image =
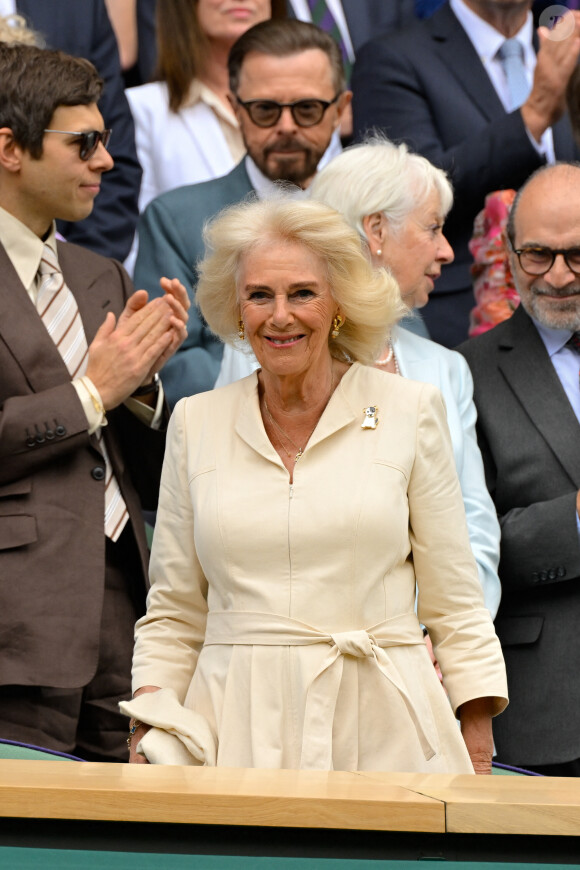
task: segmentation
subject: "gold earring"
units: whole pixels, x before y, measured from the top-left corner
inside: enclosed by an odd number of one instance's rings
[[[341,328],[345,321],[343,317],[338,313],[333,320],[333,328],[331,334],[332,338],[335,339],[338,337]]]
[[[240,340],[243,341],[245,338],[245,326],[243,320],[240,318],[238,322],[238,335]]]

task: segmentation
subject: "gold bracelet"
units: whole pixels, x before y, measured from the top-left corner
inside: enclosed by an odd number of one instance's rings
[[[127,744],[130,751],[131,747],[131,742],[132,738],[136,731],[140,726],[144,724],[140,721],[136,719],[131,719],[129,725],[129,735],[127,738]]]

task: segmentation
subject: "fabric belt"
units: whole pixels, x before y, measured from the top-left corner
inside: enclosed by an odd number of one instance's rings
[[[367,629],[342,632],[324,632],[298,620],[277,614],[248,611],[209,611],[204,645],[248,645],[305,646],[320,643],[328,644],[330,649],[312,680],[307,691],[300,767],[308,769],[332,769],[332,727],[343,671],[345,655],[373,660],[380,674],[396,688],[406,706],[416,731],[424,756],[428,760],[435,755],[435,750],[427,736],[415,707],[399,672],[386,651],[390,647],[424,644],[423,634],[415,613],[403,614],[381,622]]]

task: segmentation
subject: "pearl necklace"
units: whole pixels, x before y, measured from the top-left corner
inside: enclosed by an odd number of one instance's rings
[[[392,340],[389,339],[388,344],[389,350],[387,356],[382,359],[378,359],[375,361],[375,365],[380,366],[385,366],[389,364],[394,359],[395,370],[396,374],[400,375],[400,370],[398,362],[395,354],[393,345]]]

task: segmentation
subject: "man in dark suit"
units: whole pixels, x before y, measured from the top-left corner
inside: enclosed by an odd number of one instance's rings
[[[541,163],[558,159],[576,159],[577,154],[565,109],[565,89],[577,61],[580,18],[574,14],[573,34],[563,40],[541,31],[537,57],[532,46],[533,31],[529,0],[506,3],[502,0],[451,0],[430,18],[395,34],[374,39],[358,53],[352,80],[354,128],[359,137],[369,128],[378,127],[395,141],[403,141],[449,173],[455,192],[455,202],[446,224],[446,234],[456,254],[453,264],[446,266],[424,314],[430,337],[452,348],[467,337],[469,312],[473,304],[468,243],[473,231],[473,222],[489,192],[504,188],[518,188]],[[516,38],[521,75],[530,91],[528,98],[513,92],[502,55],[506,38]]]
[[[559,164],[538,170],[521,190],[513,206],[508,228],[511,268],[522,303],[512,317],[487,333],[459,346],[473,372],[478,434],[488,485],[499,515],[502,531],[499,573],[503,592],[495,624],[506,660],[510,697],[509,709],[493,724],[498,760],[552,775],[580,775],[580,683],[578,679],[580,600],[580,164]]]
[[[229,63],[231,99],[248,154],[242,162],[224,177],[168,191],[151,201],[139,221],[139,248],[134,275],[136,284],[154,294],[159,293],[159,277],[168,273],[178,278],[194,294],[197,281],[196,264],[204,255],[203,225],[224,207],[234,204],[253,193],[260,197],[281,193],[276,181],[291,182],[299,188],[307,188],[350,100],[350,92],[345,91],[341,56],[337,45],[330,36],[311,24],[294,20],[287,21],[271,19],[254,26],[239,38],[230,52]],[[213,388],[220,369],[224,347],[211,333],[196,311],[189,318],[187,340],[164,370],[164,383],[171,406],[181,397]],[[300,108],[291,111],[291,104],[304,101],[305,114],[299,114]],[[262,114],[251,115],[252,102]]]
[[[135,292],[119,264],[72,244],[55,242],[55,218],[74,222],[90,215],[103,173],[112,167],[103,120],[97,105],[103,82],[88,61],[29,46],[0,44],[0,488],[0,737],[41,745],[96,760],[125,760],[125,724],[116,703],[129,695],[133,624],[145,607],[147,548],[140,506],[156,507],[166,414],[157,372],[185,337],[187,294],[179,282],[165,282],[165,297],[148,302],[146,291]]]
[[[130,251],[138,217],[138,198],[142,174],[135,148],[133,119],[124,92],[124,82],[121,72],[116,40],[107,13],[104,0],[15,0],[16,11],[25,17],[31,27],[40,33],[49,48],[58,49],[75,56],[86,58],[94,64],[105,83],[99,106],[107,127],[113,130],[110,149],[115,165],[103,180],[102,191],[91,215],[78,223],[59,222],[59,229],[66,239],[103,255],[123,261]]]

